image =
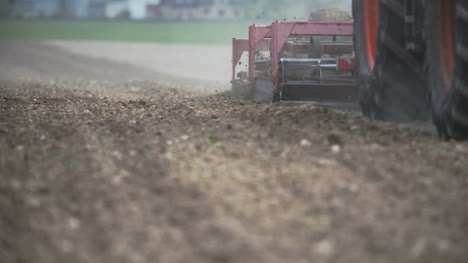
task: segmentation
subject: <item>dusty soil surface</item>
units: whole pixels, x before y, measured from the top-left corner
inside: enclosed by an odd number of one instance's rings
[[[74,55],[47,45],[31,43],[0,43],[0,124],[0,262],[373,262],[468,262],[468,143],[440,142],[433,133],[412,127],[368,121],[359,114],[314,106],[259,103],[238,100],[225,94],[208,95],[133,67]],[[144,82],[145,74],[153,76]]]
[[[144,67],[173,77],[197,80],[206,82],[209,81],[225,88],[229,88],[229,81],[231,77],[231,68],[232,50],[230,45],[211,45],[207,46],[203,45],[140,43],[99,42],[85,41],[81,42],[53,41],[49,41],[47,44],[64,49],[75,54],[90,56],[95,58],[104,59],[139,67]]]

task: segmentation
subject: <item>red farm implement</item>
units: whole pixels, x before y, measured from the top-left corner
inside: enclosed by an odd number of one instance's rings
[[[277,21],[270,25],[253,25],[249,27],[249,39],[243,39],[233,38],[232,71],[232,83],[233,91],[259,101],[310,101],[318,103],[337,102],[355,102],[357,98],[357,90],[355,85],[353,72],[354,68],[353,45],[352,39],[353,23],[307,22],[289,22]],[[247,53],[248,63],[241,63],[247,59],[243,55]],[[244,65],[244,72],[240,69]]]

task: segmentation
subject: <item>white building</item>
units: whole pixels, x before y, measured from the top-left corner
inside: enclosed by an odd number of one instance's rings
[[[72,16],[76,18],[84,18],[88,17],[88,8],[89,0],[68,0],[67,4],[67,8]]]
[[[61,7],[59,0],[45,0],[41,1],[29,0],[18,0],[13,3],[13,14],[16,15],[27,18],[38,17],[50,17],[57,16],[60,12]]]
[[[246,0],[164,0],[161,9],[161,18],[167,20],[233,20],[245,18],[246,14],[246,10],[245,6]]]
[[[144,19],[148,18],[147,5],[158,5],[160,2],[160,0],[116,0],[114,1],[108,1],[105,8],[105,17],[112,19],[117,17],[125,12],[128,12],[130,16],[129,18],[137,20]]]
[[[147,8],[148,5],[158,5],[160,4],[160,0],[128,0],[130,15],[132,19],[144,19],[148,17]]]
[[[13,15],[32,18],[35,17],[60,17],[83,18],[88,17],[88,6],[89,0],[15,0],[12,5],[13,11]]]
[[[114,2],[108,2],[105,8],[105,17],[108,18],[113,19],[118,17],[125,12],[129,12],[129,8],[128,1],[112,1]]]

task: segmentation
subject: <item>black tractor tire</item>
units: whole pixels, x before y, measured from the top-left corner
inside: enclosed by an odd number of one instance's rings
[[[431,115],[428,99],[429,95],[424,69],[424,55],[409,52],[405,49],[404,22],[404,0],[380,0],[376,57],[375,58],[375,66],[371,69],[367,57],[364,24],[364,0],[353,0],[354,34],[354,48],[355,52],[357,84],[359,88],[359,102],[364,115],[374,119],[389,121],[407,122],[417,120],[429,120]]]
[[[456,15],[454,14],[453,22],[455,27],[454,46],[455,52],[454,56],[455,64],[451,83],[445,82],[443,76],[443,62],[441,58],[441,54],[447,55],[441,46],[441,31],[437,30],[441,24],[442,18],[438,8],[438,1],[434,0],[428,0],[426,4],[426,14],[425,31],[427,46],[428,76],[431,95],[431,100],[433,116],[433,121],[437,128],[440,137],[445,140],[454,139],[459,140],[468,139],[468,52],[468,0],[455,0],[453,4],[456,5]]]

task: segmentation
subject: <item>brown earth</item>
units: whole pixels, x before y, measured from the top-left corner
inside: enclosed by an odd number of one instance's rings
[[[468,262],[468,143],[439,141],[432,132],[418,126],[389,124],[366,120],[358,113],[307,105],[269,104],[238,100],[222,94],[208,96],[149,71],[127,65],[69,54],[64,50],[38,43],[0,43],[0,50],[0,198],[0,262],[373,262]]]

